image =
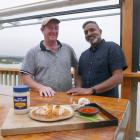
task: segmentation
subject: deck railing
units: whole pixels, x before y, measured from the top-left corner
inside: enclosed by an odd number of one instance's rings
[[[20,78],[20,74],[19,69],[13,68],[0,68],[0,84],[3,85],[8,85],[13,86],[14,85],[18,85],[22,83]]]
[[[3,85],[9,85],[10,86],[22,84],[21,78],[20,77],[20,73],[18,68],[0,68],[0,84]],[[72,67],[71,71],[72,77],[72,83],[74,87],[74,70]]]

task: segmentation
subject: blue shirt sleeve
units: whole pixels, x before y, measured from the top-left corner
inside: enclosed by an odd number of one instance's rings
[[[114,43],[110,46],[109,50],[108,55],[109,69],[111,70],[111,74],[114,70],[119,69],[125,70],[127,67],[127,66],[124,54],[121,47],[118,45]]]

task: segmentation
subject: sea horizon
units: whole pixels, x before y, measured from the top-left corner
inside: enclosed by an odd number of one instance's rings
[[[0,68],[15,68],[20,69],[22,64],[23,63],[13,64],[4,64],[0,63]]]

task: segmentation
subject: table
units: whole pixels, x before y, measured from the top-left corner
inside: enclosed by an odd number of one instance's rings
[[[94,96],[70,96],[63,92],[59,93],[53,97],[52,98],[40,97],[38,93],[36,92],[31,92],[31,105],[33,106],[38,105],[42,105],[48,103],[66,104],[70,104],[74,101],[77,101],[79,98],[84,97],[88,98],[91,102],[95,102],[118,118],[119,120],[119,125],[117,126],[112,126],[99,128],[87,129],[80,130],[52,132],[46,133],[33,134],[9,136],[3,137],[0,134],[0,140],[38,140],[36,139],[45,140],[122,140],[125,135],[126,126],[129,118],[130,108],[130,104],[128,100],[126,99],[118,99],[106,97]],[[12,98],[12,87],[3,86],[0,86],[0,97],[0,126],[2,126],[2,125],[10,107],[13,105]]]

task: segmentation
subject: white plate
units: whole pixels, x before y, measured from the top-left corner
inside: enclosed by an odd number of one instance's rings
[[[74,113],[74,111],[70,105],[61,105],[64,109],[64,114],[59,116],[53,116],[52,118],[48,118],[48,116],[46,115],[40,115],[35,113],[35,111],[39,108],[37,107],[32,107],[32,108],[29,113],[29,117],[32,119],[39,121],[48,122],[58,121],[67,119],[73,117]]]

